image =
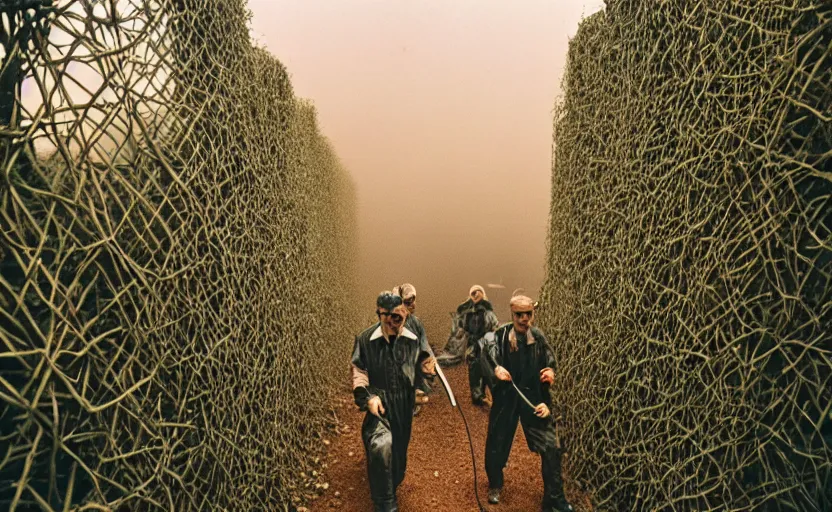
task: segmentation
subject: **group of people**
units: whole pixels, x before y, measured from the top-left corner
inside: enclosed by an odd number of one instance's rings
[[[549,388],[555,380],[555,363],[553,350],[543,332],[533,326],[536,302],[524,295],[514,295],[509,303],[513,321],[501,327],[482,286],[473,286],[468,298],[457,310],[460,326],[468,335],[467,361],[472,402],[478,405],[486,404],[486,389],[490,389],[492,398],[486,443],[485,464],[489,485],[488,502],[498,505],[504,481],[503,472],[509,456],[518,422],[522,425],[529,449],[541,456],[544,491],[542,507],[543,512],[564,512],[574,510],[564,496],[561,472],[561,450],[557,447]],[[379,294],[376,301],[376,311],[379,321],[356,336],[351,361],[352,386],[355,402],[362,411],[366,411],[361,433],[366,455],[370,491],[376,512],[398,512],[396,490],[404,478],[414,412],[418,412],[416,400],[417,392],[427,393],[436,374],[436,359],[426,337],[424,326],[414,314],[416,291],[410,283]]]

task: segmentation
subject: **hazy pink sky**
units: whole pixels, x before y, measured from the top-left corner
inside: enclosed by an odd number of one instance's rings
[[[311,99],[318,109],[320,126],[356,182],[359,202],[362,296],[371,315],[375,293],[406,281],[414,284],[418,292],[418,314],[425,319],[432,342],[442,344],[448,333],[447,313],[465,299],[470,285],[503,281],[509,292],[490,292],[502,321],[508,321],[504,304],[511,289],[524,286],[535,298],[542,280],[550,186],[552,112],[566,58],[568,38],[574,35],[581,17],[601,9],[603,0],[250,0],[253,36],[287,66],[297,95]]]

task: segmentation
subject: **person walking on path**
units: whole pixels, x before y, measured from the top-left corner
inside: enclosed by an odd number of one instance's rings
[[[405,326],[408,311],[399,296],[386,291],[377,296],[376,311],[379,321],[356,336],[351,361],[352,385],[355,404],[366,413],[362,426],[362,438],[366,456],[369,485],[375,512],[398,512],[396,490],[404,478],[415,403],[415,388],[420,378],[431,378],[435,373],[435,360],[424,337],[420,337]]]
[[[503,472],[510,453],[518,422],[522,425],[529,449],[541,456],[541,466],[544,488],[542,508],[544,512],[568,512],[574,510],[564,496],[561,470],[562,452],[557,446],[555,429],[551,414],[552,401],[549,389],[554,382],[555,359],[553,351],[543,332],[532,326],[536,303],[526,296],[518,295],[509,300],[513,323],[500,327],[493,335],[487,335],[482,352],[482,364],[486,379],[490,381],[494,402],[490,411],[486,442],[485,465],[489,485],[488,500],[490,504],[498,504],[504,481]],[[521,392],[536,407],[532,407],[520,397]]]
[[[422,322],[415,314],[416,308],[416,289],[411,283],[405,283],[394,288],[393,293],[401,297],[404,305],[409,313],[406,320],[405,326],[414,333],[424,339],[425,343],[431,350],[431,356],[435,356],[427,339],[426,331]],[[429,380],[421,378],[416,387],[416,404],[412,415],[417,416],[421,409],[422,405],[428,401],[428,396],[432,391]]]
[[[480,341],[486,333],[496,331],[499,322],[491,304],[488,300],[483,287],[479,285],[473,285],[469,292],[469,298],[457,308],[458,325],[465,331],[467,338],[467,347],[465,353],[468,366],[469,383],[472,403],[476,405],[485,405],[486,383],[482,376],[482,367],[480,363]]]

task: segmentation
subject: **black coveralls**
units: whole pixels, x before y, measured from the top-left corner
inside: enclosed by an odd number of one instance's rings
[[[422,339],[424,339],[424,344],[428,347],[431,356],[434,356],[433,350],[428,343],[425,329],[420,319],[415,314],[409,314],[406,321],[405,326],[407,328]],[[426,394],[431,394],[432,389],[428,380],[419,378],[416,383],[416,389],[420,390]]]
[[[486,444],[485,465],[490,488],[503,488],[503,470],[508,460],[519,419],[523,428],[529,449],[541,455],[544,489],[543,508],[559,506],[565,503],[564,499],[561,472],[561,451],[556,446],[556,435],[552,417],[538,418],[532,409],[518,396],[511,383],[498,380],[494,374],[495,364],[503,367],[510,373],[515,384],[534,405],[544,402],[551,411],[552,405],[548,385],[540,383],[540,371],[544,368],[555,368],[554,354],[544,334],[536,328],[531,328],[535,343],[530,345],[526,343],[526,335],[517,333],[517,351],[510,352],[509,335],[513,328],[511,323],[500,328],[492,335],[486,336],[481,359],[485,378],[490,381],[493,397],[493,405],[490,411]]]
[[[369,399],[374,396],[380,396],[385,411],[382,420],[367,411],[362,427],[362,439],[364,444],[371,495],[377,512],[398,512],[395,492],[405,475],[407,451],[410,438],[415,400],[415,385],[418,379],[425,377],[421,368],[422,362],[431,355],[424,337],[418,336],[405,327],[402,333],[388,342],[383,335],[381,325],[377,323],[356,337],[351,363],[359,370],[367,374],[369,385],[354,388],[354,399],[360,409],[366,411]]]
[[[496,327],[496,318],[493,313],[493,309],[489,301],[484,299],[475,304],[470,298],[458,306],[457,311],[461,323],[461,327],[467,332],[468,346],[466,350],[466,357],[468,365],[469,386],[473,403],[481,403],[485,396],[486,383],[483,378],[481,365],[479,361],[480,357],[479,340],[488,332]],[[489,316],[495,320],[490,321]]]

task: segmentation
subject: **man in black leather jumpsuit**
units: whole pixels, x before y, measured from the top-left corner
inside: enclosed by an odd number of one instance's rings
[[[486,333],[494,331],[498,325],[498,320],[491,304],[486,297],[484,289],[478,285],[474,285],[469,292],[469,299],[457,307],[457,314],[459,321],[459,325],[466,333],[467,339],[466,358],[468,366],[469,384],[471,394],[472,404],[479,405],[484,405],[486,383],[483,379],[481,365],[479,361],[480,351],[479,341]]]
[[[394,287],[393,294],[401,296],[404,305],[408,311],[408,315],[405,321],[405,327],[421,338],[424,338],[427,345],[431,350],[432,357],[434,354],[427,338],[426,331],[422,322],[415,314],[416,306],[416,289],[410,282]],[[422,404],[427,403],[428,399],[427,395],[431,394],[432,390],[428,379],[419,379],[416,386],[416,404],[412,415],[417,416],[421,410]]]
[[[415,402],[415,388],[419,379],[435,375],[435,360],[425,339],[404,326],[408,313],[400,296],[385,291],[377,297],[377,314],[380,321],[356,336],[351,363],[353,390],[355,402],[361,410],[367,412],[362,427],[362,438],[365,450],[369,483],[375,512],[398,512],[396,489],[404,478]]]
[[[486,443],[485,465],[489,484],[488,501],[493,504],[498,504],[504,481],[503,471],[510,453],[518,422],[522,425],[529,449],[541,456],[544,493],[542,506],[545,512],[568,512],[573,510],[564,495],[561,471],[562,452],[556,445],[556,435],[551,414],[552,403],[549,387],[554,381],[555,360],[553,351],[543,332],[532,326],[535,303],[527,296],[514,296],[510,303],[514,323],[500,327],[495,333],[486,336],[481,358],[485,376],[491,384],[493,403],[490,413]],[[533,408],[522,399],[512,385],[512,381],[531,403],[537,405]]]

